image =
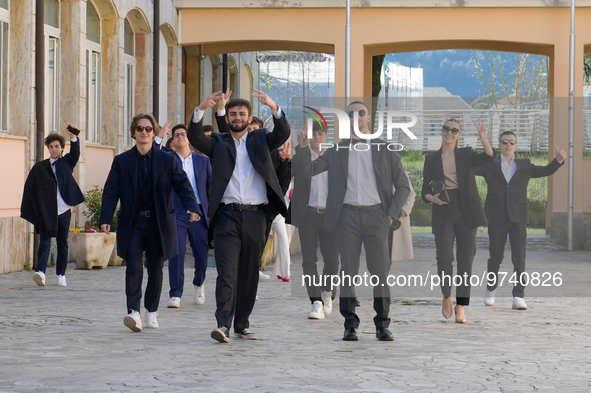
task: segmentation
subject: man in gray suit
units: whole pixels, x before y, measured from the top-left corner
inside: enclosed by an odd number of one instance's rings
[[[361,246],[365,245],[367,265],[370,274],[379,277],[379,284],[373,287],[376,335],[380,341],[391,341],[395,338],[388,329],[389,325],[390,290],[386,282],[390,267],[390,260],[388,250],[388,236],[390,227],[400,227],[399,219],[402,207],[410,192],[409,183],[400,159],[397,153],[388,149],[386,143],[379,139],[345,140],[329,149],[317,159],[311,162],[310,151],[306,134],[300,133],[297,154],[308,155],[299,160],[295,176],[311,177],[328,170],[328,193],[324,223],[327,230],[337,229],[342,268],[342,277],[353,277],[358,274],[360,262]],[[345,319],[343,341],[358,341],[357,329],[359,325],[359,318],[355,312],[355,289],[350,280],[344,279],[341,284],[340,311]],[[365,135],[369,133],[370,119],[369,110],[363,102],[355,101],[346,108],[351,120],[358,114],[358,130]]]

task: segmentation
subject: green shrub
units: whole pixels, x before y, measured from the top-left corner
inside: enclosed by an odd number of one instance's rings
[[[88,228],[98,227],[99,225],[102,200],[103,189],[96,185],[95,184],[94,188],[88,191],[84,194],[85,200],[86,210],[83,214],[86,216],[87,220],[85,227]],[[115,232],[117,227],[117,213],[119,210],[118,206],[112,220],[111,228],[111,232]]]

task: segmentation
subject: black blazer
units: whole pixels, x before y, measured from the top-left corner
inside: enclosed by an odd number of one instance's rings
[[[57,191],[58,184],[63,201],[71,206],[75,206],[86,201],[73,175],[73,171],[80,156],[80,144],[79,139],[74,142],[70,141],[70,152],[55,162],[56,175],[54,175],[49,159],[36,163],[32,168],[25,183],[21,208],[21,217],[32,223],[37,231],[41,230],[49,232],[55,236],[58,226]]]
[[[325,215],[325,228],[331,232],[336,227],[341,211],[347,188],[348,173],[349,151],[351,140],[347,139],[327,150],[318,158],[312,162],[309,148],[296,147],[296,155],[301,155],[295,164],[294,171],[295,177],[301,176],[305,178],[309,178],[327,170],[329,183],[327,201],[327,209]],[[409,179],[406,175],[398,154],[386,149],[386,142],[376,138],[372,143],[372,160],[377,182],[378,191],[384,212],[393,218],[392,228],[397,229],[400,225],[399,219],[402,207],[410,193]]]
[[[484,210],[489,223],[503,223],[507,218],[512,222],[520,224],[529,224],[527,190],[529,179],[549,176],[555,173],[564,163],[559,163],[556,158],[546,166],[535,166],[528,158],[515,159],[516,167],[516,171],[508,184],[501,169],[501,156],[499,155],[495,161],[487,165],[477,168],[476,174],[484,177],[487,183],[488,187]]]
[[[287,215],[287,209],[283,195],[271,157],[271,152],[281,146],[290,137],[290,128],[284,112],[280,119],[276,119],[273,115],[274,125],[274,131],[269,133],[266,129],[258,129],[247,134],[246,146],[251,163],[258,174],[265,180],[269,202],[265,207],[267,218],[273,218],[278,214]],[[210,157],[212,163],[212,180],[210,188],[208,216],[213,219],[218,209],[225,191],[234,171],[236,155],[236,150],[231,133],[214,133],[208,138],[203,132],[202,121],[196,123],[191,120],[188,131],[188,138],[191,144],[200,151]]]
[[[298,227],[304,223],[306,219],[308,211],[309,211],[308,206],[311,188],[311,177],[299,175],[294,177],[294,184],[292,197],[289,208],[290,214],[289,213],[290,221],[289,223],[297,227]],[[301,168],[300,160],[305,159],[311,160],[310,153],[306,154],[303,154],[302,149],[298,147],[296,148],[298,152],[292,159],[292,165],[296,169],[294,174],[298,174],[297,168]]]
[[[479,153],[469,147],[455,149],[455,160],[462,207],[467,223],[471,229],[488,224],[486,218],[478,191],[475,178],[475,168],[479,166],[487,164],[493,161],[494,157],[489,156],[485,153]],[[432,189],[430,183],[432,180],[441,181],[445,181],[442,160],[442,149],[425,156],[423,176],[422,197],[427,204],[431,202],[425,199],[425,195],[429,194],[433,195]],[[432,209],[432,234],[442,234],[448,214],[448,206],[433,204]]]
[[[289,186],[291,179],[291,169],[290,160],[282,160],[280,156],[280,151],[277,149],[271,151],[271,161],[277,175],[283,194],[284,196]],[[215,117],[219,132],[222,133],[230,133],[230,129],[227,123],[225,116],[219,116],[216,111]]]
[[[178,254],[178,242],[177,237],[176,214],[173,201],[173,189],[179,197],[185,211],[190,211],[201,214],[188,178],[173,155],[152,147],[152,162],[151,166],[152,178],[152,184],[157,221],[165,260],[170,259]],[[100,224],[111,224],[113,215],[118,202],[122,202],[118,214],[117,241],[117,254],[122,258],[127,258],[127,248],[137,212],[137,203],[139,199],[137,192],[139,186],[137,156],[137,146],[115,157],[109,174],[104,187],[100,219]]]

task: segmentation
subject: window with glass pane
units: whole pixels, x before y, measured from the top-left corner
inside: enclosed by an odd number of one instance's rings
[[[56,132],[59,128],[59,44],[59,39],[50,36],[47,42],[47,58],[46,62],[47,66],[46,81],[46,133]]]
[[[9,4],[8,0],[0,0],[0,8],[9,9]]]
[[[59,28],[59,0],[44,0],[44,23],[53,27]]]
[[[0,24],[0,87],[0,130],[4,131],[8,130],[8,68],[9,61],[8,57],[9,27],[8,23],[1,21]]]
[[[87,68],[88,72],[87,83],[87,140],[98,143],[100,142],[100,81],[101,53],[91,50],[87,50]]]
[[[125,86],[125,95],[124,118],[124,142],[126,146],[133,145],[134,139],[132,138],[128,127],[131,123],[134,115],[134,94],[135,74],[134,65],[130,63],[126,63]]]
[[[87,21],[86,30],[87,40],[89,40],[96,43],[100,43],[100,19],[98,14],[94,6],[91,1],[87,1]]]
[[[124,53],[128,55],[134,56],[135,36],[132,28],[131,25],[127,19],[125,19],[124,49]]]

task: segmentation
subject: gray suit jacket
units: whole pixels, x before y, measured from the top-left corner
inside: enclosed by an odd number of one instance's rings
[[[345,140],[326,151],[322,156],[312,162],[311,161],[309,148],[296,147],[296,155],[302,155],[294,170],[294,176],[309,178],[322,172],[328,170],[329,187],[327,201],[327,209],[325,215],[325,228],[331,232],[336,227],[341,211],[347,188],[349,154],[350,140]],[[377,139],[372,142],[372,160],[377,182],[378,191],[383,210],[394,219],[392,226],[396,230],[400,225],[399,219],[402,207],[406,201],[410,193],[409,179],[406,175],[398,154],[387,149],[384,141]]]

